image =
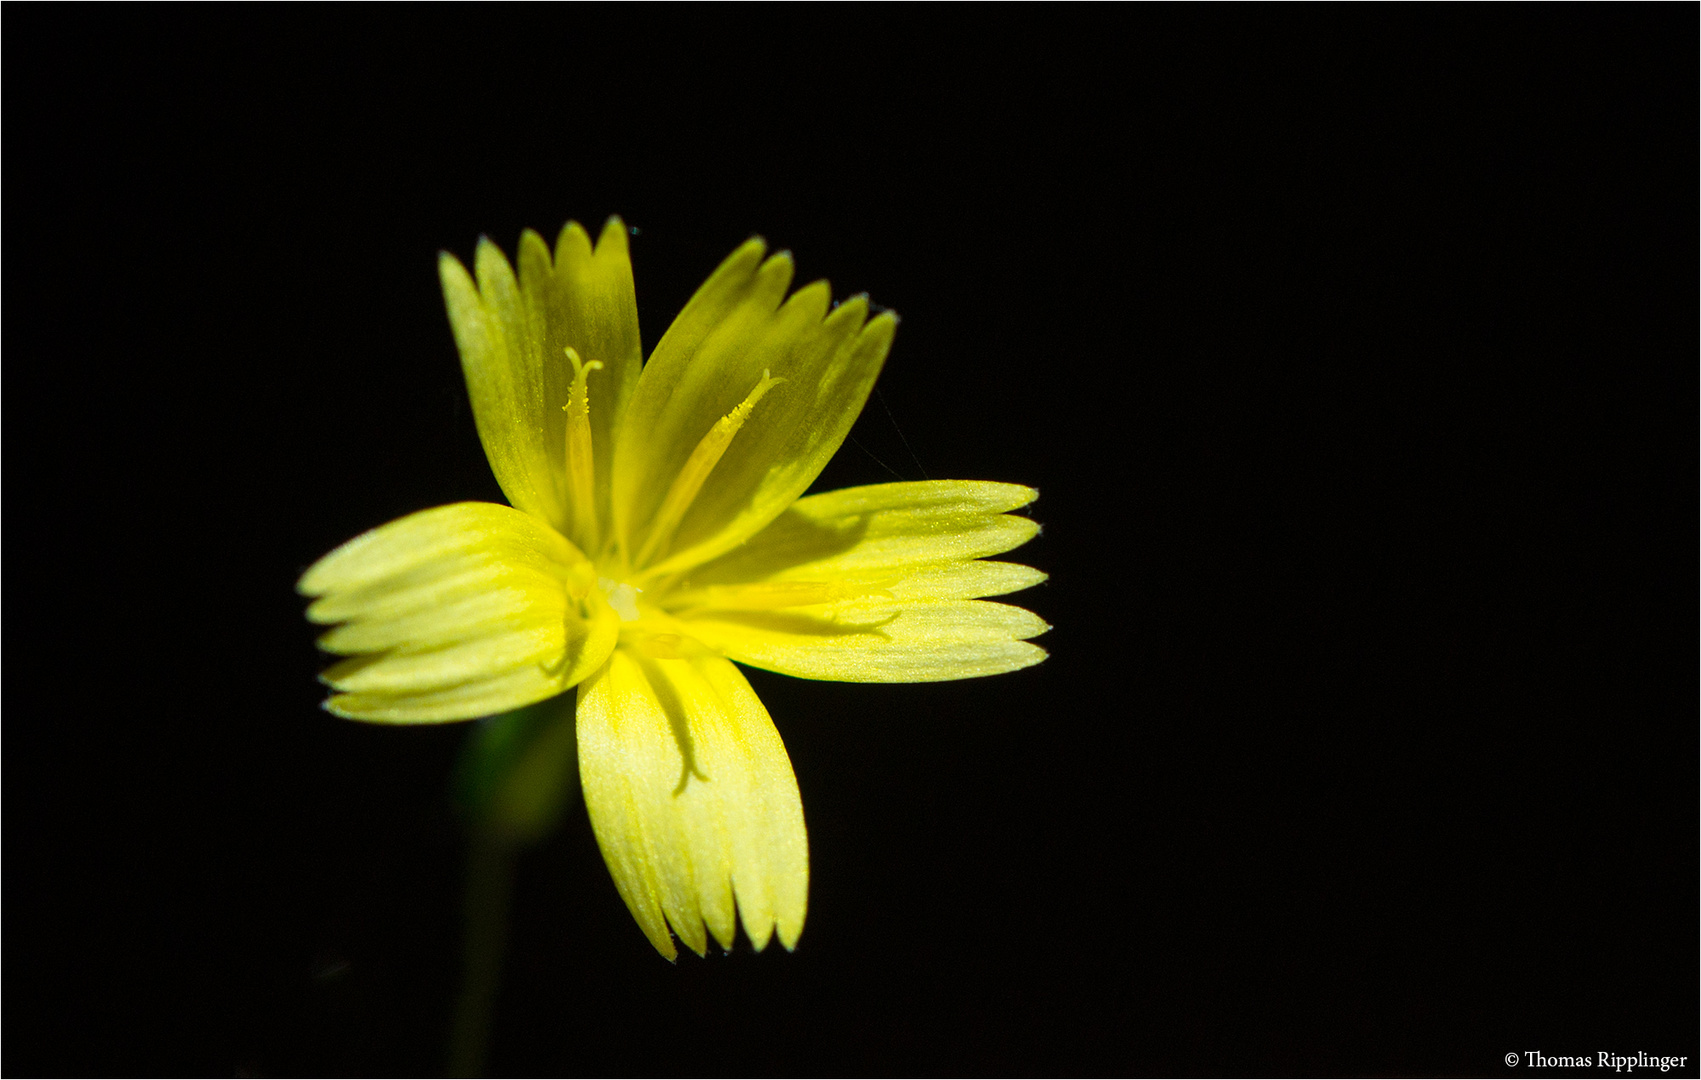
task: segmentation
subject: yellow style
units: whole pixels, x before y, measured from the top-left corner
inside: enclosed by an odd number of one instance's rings
[[[804,678],[870,682],[942,681],[1012,671],[1046,658],[1029,640],[1049,628],[1028,610],[978,599],[1034,586],[1046,575],[1018,564],[985,560],[1027,542],[1038,526],[1007,513],[1034,500],[1036,491],[1012,484],[948,481],[881,484],[800,498],[843,441],[871,390],[897,326],[891,313],[869,317],[865,297],[833,306],[824,280],[790,294],[793,260],[752,238],[710,275],[643,364],[626,228],[611,218],[594,247],[578,223],[567,224],[553,254],[534,231],[521,236],[518,276],[495,244],[480,241],[473,277],[447,253],[439,269],[481,439],[510,506],[464,502],[415,513],[360,536],[322,558],[299,581],[311,621],[337,625],[320,639],[323,649],[346,657],[321,676],[335,691],[325,708],[349,719],[399,723],[456,721],[503,713],[576,689],[579,775],[594,831],[619,891],[651,943],[671,960],[674,934],[701,955],[710,935],[730,949],[739,918],[753,946],[795,945],[804,923],[809,863],[801,803],[786,751],[763,705],[732,661]]]

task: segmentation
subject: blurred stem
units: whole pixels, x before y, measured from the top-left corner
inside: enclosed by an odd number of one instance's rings
[[[520,851],[545,839],[553,830],[578,789],[575,693],[568,692],[535,704],[482,720],[473,726],[455,771],[455,802],[470,825],[465,900],[464,982],[455,1008],[448,1068],[450,1076],[482,1076],[485,1070],[494,1009],[499,989],[516,860]]]
[[[466,917],[463,982],[453,1021],[448,1072],[451,1077],[483,1077],[490,1030],[505,948],[508,911],[514,880],[516,845],[493,828],[474,828],[470,837],[465,898]]]

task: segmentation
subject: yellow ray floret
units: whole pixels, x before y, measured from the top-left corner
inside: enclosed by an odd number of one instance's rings
[[[1038,492],[1018,485],[977,482],[929,481],[847,489],[801,499],[740,550],[692,571],[667,600],[695,639],[740,662],[805,678],[886,682],[938,681],[1000,673],[1039,663],[1046,652],[1027,641],[1049,627],[1024,609],[975,599],[1028,587],[1044,579],[1043,573],[1015,564],[981,561],[1027,542],[1039,529],[1032,521],[1003,513],[1030,503]],[[762,603],[787,586],[795,589],[796,604]]]
[[[596,837],[621,895],[656,950],[672,959],[675,937],[700,954],[712,940],[729,949],[739,925],[758,950],[776,936],[788,950],[802,933],[809,862],[801,803],[784,744],[734,661],[810,679],[899,682],[955,679],[1012,671],[1046,658],[1030,640],[1049,628],[1028,610],[987,600],[1043,582],[1043,572],[992,558],[1031,540],[1039,526],[1015,513],[1038,496],[1023,485],[958,481],[883,484],[801,497],[845,438],[886,358],[898,320],[856,297],[834,306],[826,281],[791,291],[793,261],[754,238],[737,249],[697,291],[643,365],[625,226],[611,218],[593,247],[586,230],[569,223],[552,253],[533,232],[522,235],[517,273],[494,244],[481,240],[471,272],[445,254],[439,272],[481,440],[510,507],[465,502],[410,515],[349,542],[314,565],[300,581],[312,621],[332,625],[319,644],[346,658],[325,672],[331,712],[365,721],[424,722],[471,718],[528,707],[576,688],[577,768]],[[552,719],[552,740],[487,787],[516,835],[534,835],[549,819],[571,746]]]
[[[750,942],[760,950],[776,931],[784,947],[794,948],[804,921],[807,892],[807,846],[800,798],[786,752],[762,704],[733,664],[713,654],[681,659],[653,659],[622,650],[579,690],[578,717],[580,774],[591,819],[612,875],[631,912],[658,951],[673,958],[668,926],[698,955],[706,951],[705,925],[724,950],[733,946],[735,904]]]
[[[553,262],[541,238],[529,231],[521,237],[519,277],[493,242],[481,240],[475,261],[476,281],[457,260],[446,254],[438,261],[443,292],[461,356],[480,438],[497,480],[512,504],[561,531],[588,552],[594,549],[569,512],[565,458],[567,418],[561,407],[568,404],[576,370],[563,360],[566,347],[603,365],[595,380],[596,403],[589,420],[592,440],[601,450],[595,467],[597,488],[606,502],[613,431],[639,379],[641,363],[637,311],[625,229],[618,219],[610,219],[593,250],[586,232],[574,222],[562,230]]]
[[[333,713],[357,719],[404,722],[459,720],[511,710],[554,695],[576,684],[604,662],[618,634],[618,619],[594,585],[594,567],[569,541],[537,520],[511,508],[482,503],[460,503],[412,514],[354,539],[320,560],[300,579],[299,591],[316,599],[307,612],[314,622],[343,624],[320,638],[324,650],[354,657],[330,668],[321,678],[338,691],[325,705]]]

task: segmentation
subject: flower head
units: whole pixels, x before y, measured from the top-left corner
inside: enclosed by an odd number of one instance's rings
[[[1042,661],[1045,651],[1027,641],[1048,627],[1026,610],[979,599],[1036,585],[1046,575],[1024,566],[985,559],[1026,543],[1038,526],[1008,514],[1038,494],[1013,484],[948,481],[882,484],[801,497],[849,432],[889,350],[897,320],[858,297],[834,306],[824,280],[790,293],[792,259],[754,238],[736,250],[698,290],[643,364],[625,226],[611,218],[594,246],[580,225],[569,223],[552,253],[534,231],[521,236],[517,276],[497,246],[481,240],[472,275],[445,253],[439,271],[482,442],[510,506],[465,502],[415,513],[358,537],[320,559],[299,581],[312,621],[337,625],[320,639],[324,650],[347,657],[321,676],[335,691],[325,708],[349,719],[401,723],[456,721],[502,713],[575,692],[578,769],[592,825],[619,892],[656,949],[673,958],[672,933],[701,954],[710,935],[730,949],[739,920],[757,950],[775,935],[791,949],[804,925],[809,863],[801,803],[787,754],[767,712],[734,662],[805,678],[865,682],[931,682],[1007,672]]]

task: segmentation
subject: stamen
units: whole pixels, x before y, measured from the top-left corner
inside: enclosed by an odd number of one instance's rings
[[[582,549],[594,556],[598,546],[598,526],[595,502],[595,478],[592,453],[592,438],[589,417],[587,377],[591,371],[603,369],[602,362],[593,360],[583,364],[574,348],[567,347],[564,352],[574,368],[575,373],[568,404],[562,407],[567,414],[565,459],[569,506],[573,526]]]
[[[745,400],[717,422],[698,444],[673,482],[653,520],[649,534],[634,564],[642,568],[672,536],[701,487],[756,404],[771,387],[786,380],[772,377],[765,368],[761,379]]]

